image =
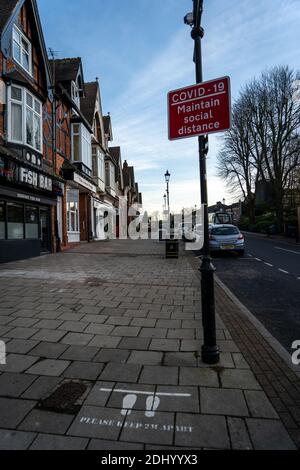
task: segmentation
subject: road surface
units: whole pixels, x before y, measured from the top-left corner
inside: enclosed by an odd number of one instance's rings
[[[213,262],[217,270],[217,275],[238,298],[262,323],[281,344],[290,352],[292,343],[296,340],[300,340],[300,245],[293,244],[246,234],[246,252],[245,257],[241,258],[231,254],[223,254],[215,256]]]

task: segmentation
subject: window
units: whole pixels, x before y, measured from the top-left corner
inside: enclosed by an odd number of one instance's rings
[[[68,191],[67,200],[67,228],[68,232],[79,232],[79,192],[75,190],[70,190]]]
[[[110,187],[110,171],[109,164],[107,161],[105,164],[105,178],[106,186],[109,187]]]
[[[236,235],[240,233],[238,229],[234,227],[220,227],[216,228],[213,228],[211,231],[211,235],[220,236],[227,236]]]
[[[98,151],[98,164],[99,178],[103,181],[105,181],[105,169],[104,154],[100,151]]]
[[[80,109],[80,96],[79,89],[77,85],[74,81],[72,81],[71,86],[71,95],[72,99],[78,108]]]
[[[110,163],[110,187],[114,189],[115,185],[115,169],[114,165]]]
[[[87,168],[92,169],[92,143],[91,134],[87,128],[82,124],[72,124],[73,148],[73,161],[78,162],[82,162]]]
[[[80,125],[78,124],[74,124],[73,127],[73,160],[75,161],[79,161],[81,160],[80,143]]]
[[[25,238],[28,239],[38,239],[39,237],[39,233],[38,212],[38,208],[29,206],[26,206],[25,211]]]
[[[8,225],[7,223],[8,238],[9,240],[24,239],[24,213],[22,205],[11,203],[7,203],[7,215]]]
[[[26,145],[42,153],[42,103],[25,89],[14,85],[10,86],[9,99],[9,113],[10,117],[9,124],[9,139],[10,141]]]
[[[32,76],[32,48],[31,44],[22,32],[14,25],[13,32],[13,57],[16,62]]]
[[[5,205],[4,201],[0,201],[0,240],[2,240],[6,238],[5,227],[6,218],[5,213]]]

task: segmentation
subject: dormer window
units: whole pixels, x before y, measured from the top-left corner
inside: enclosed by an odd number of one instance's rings
[[[78,85],[73,81],[72,80],[71,89],[71,95],[72,99],[78,108],[80,108],[80,93]]]
[[[31,44],[22,32],[14,25],[13,32],[13,57],[16,62],[32,76],[32,48]]]

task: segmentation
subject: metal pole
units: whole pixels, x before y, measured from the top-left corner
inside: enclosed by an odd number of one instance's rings
[[[202,318],[204,334],[204,343],[202,347],[202,361],[207,364],[218,364],[220,357],[220,351],[216,342],[215,302],[214,285],[214,275],[215,269],[211,262],[209,240],[208,202],[207,181],[206,156],[204,145],[204,136],[198,137],[199,149],[200,174],[201,190],[201,200],[204,207],[204,242],[202,264],[200,269],[201,275]],[[194,57],[196,72],[196,83],[202,83],[203,79],[202,58],[201,41],[204,35],[204,31],[201,27],[201,20],[203,8],[203,0],[193,0],[194,4],[194,26],[191,35],[195,43],[195,52]]]
[[[168,211],[169,216],[170,214],[170,205],[169,190],[169,182],[167,182],[167,197]]]

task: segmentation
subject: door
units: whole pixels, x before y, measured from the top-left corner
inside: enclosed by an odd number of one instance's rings
[[[41,208],[40,211],[40,236],[41,248],[41,252],[49,252],[51,251],[50,242],[50,224],[49,209],[47,208]]]

